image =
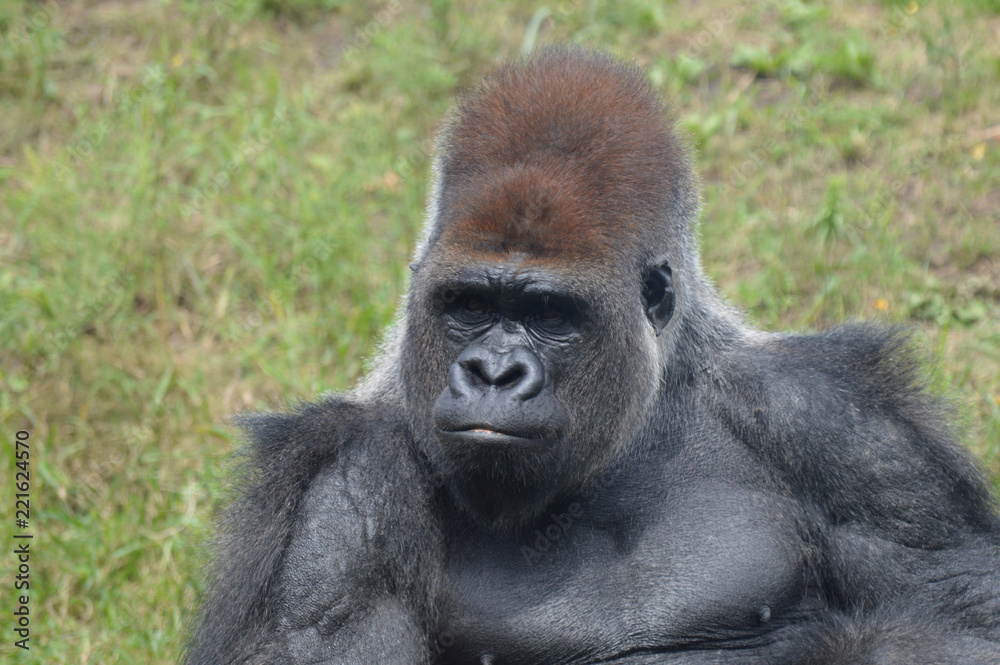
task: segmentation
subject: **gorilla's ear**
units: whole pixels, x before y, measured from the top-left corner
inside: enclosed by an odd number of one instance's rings
[[[659,336],[673,314],[674,308],[675,296],[672,284],[672,272],[666,259],[661,257],[651,261],[644,271],[642,297],[647,317],[654,328],[657,336]]]

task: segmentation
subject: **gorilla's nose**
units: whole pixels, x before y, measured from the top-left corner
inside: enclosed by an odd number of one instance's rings
[[[508,351],[496,352],[484,346],[474,345],[467,348],[459,357],[451,369],[449,382],[453,392],[467,397],[491,388],[508,393],[508,398],[523,401],[529,400],[540,393],[544,384],[544,371],[541,363],[535,354],[526,348],[517,347]]]

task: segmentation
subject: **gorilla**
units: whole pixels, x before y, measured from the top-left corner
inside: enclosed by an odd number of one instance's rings
[[[817,334],[776,334],[756,330],[720,298],[702,270],[696,239],[699,198],[689,156],[672,129],[668,110],[637,67],[598,51],[555,46],[497,70],[459,104],[439,137],[433,188],[404,306],[370,373],[353,390],[282,412],[241,416],[249,442],[239,494],[223,519],[207,591],[186,649],[187,664],[556,664],[815,665],[1000,663],[1000,519],[987,484],[972,457],[952,439],[940,404],[920,387],[919,363],[901,332],[855,323]]]

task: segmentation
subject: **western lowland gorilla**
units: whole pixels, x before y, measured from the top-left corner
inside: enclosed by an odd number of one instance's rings
[[[599,52],[560,46],[500,69],[461,102],[441,133],[425,230],[415,255],[410,293],[373,369],[355,390],[283,413],[242,417],[251,442],[242,492],[224,519],[209,587],[186,654],[188,665],[344,663],[467,664],[662,663],[750,665],[1000,663],[1000,522],[987,485],[969,454],[952,440],[937,402],[920,389],[916,362],[899,332],[855,324],[808,336],[754,330],[719,297],[703,273],[695,237],[699,202],[689,157],[673,133],[665,107],[638,69]]]

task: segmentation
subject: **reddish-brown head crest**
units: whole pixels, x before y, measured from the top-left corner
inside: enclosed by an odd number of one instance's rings
[[[430,238],[432,244],[442,240],[450,251],[492,256],[517,252],[536,261],[556,263],[617,260],[624,256],[640,259],[682,239],[694,205],[693,181],[684,149],[673,134],[665,107],[639,69],[601,53],[572,47],[557,47],[498,70],[460,104],[443,135],[438,175],[441,194]]]

